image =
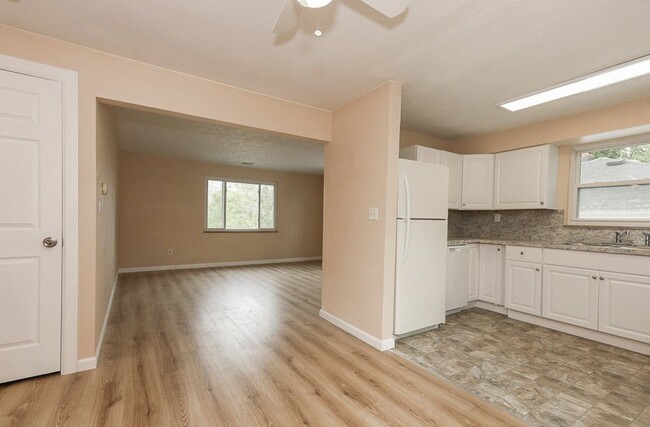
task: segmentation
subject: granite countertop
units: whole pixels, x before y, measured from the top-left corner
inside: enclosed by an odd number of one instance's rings
[[[508,240],[500,239],[490,239],[466,237],[450,237],[448,240],[448,246],[467,244],[476,244],[480,243],[485,244],[532,247],[554,249],[582,251],[615,254],[646,256],[650,257],[650,248],[638,246],[629,247],[601,246],[596,244],[582,243],[571,243],[547,241]]]

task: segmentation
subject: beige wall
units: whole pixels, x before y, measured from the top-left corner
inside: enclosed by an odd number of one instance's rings
[[[561,146],[560,153],[558,176],[558,208],[566,211],[568,205],[571,145],[583,141],[585,136],[590,136],[622,129],[632,128],[650,124],[650,97],[564,117],[544,122],[479,136],[462,139],[453,143],[454,151],[465,154],[476,153],[493,153],[543,144],[556,144]]]
[[[117,277],[117,215],[118,193],[118,172],[119,152],[115,127],[111,115],[105,107],[97,103],[97,126],[96,130],[97,158],[96,163],[98,204],[101,203],[101,214],[97,209],[97,241],[95,283],[95,310],[94,339],[96,345],[100,335],[114,283]],[[101,182],[107,183],[108,191],[107,195],[101,195]]]
[[[401,87],[397,83],[389,82],[334,112],[332,123],[332,142],[325,145],[325,191],[322,306],[325,311],[379,339],[392,337],[394,287],[395,225],[397,190],[397,163],[399,147],[399,129],[401,105]],[[379,221],[368,221],[368,207],[379,207]]]
[[[419,145],[442,150],[454,152],[455,148],[453,142],[433,136],[420,133],[402,128],[400,132],[400,147],[405,147],[413,145]]]
[[[97,98],[112,100],[247,127],[255,128],[317,140],[329,141],[331,131],[331,113],[325,111],[180,73],[5,26],[0,26],[0,54],[11,56],[72,70],[79,72],[79,164],[79,230],[80,236],[78,342],[78,358],[94,356],[97,339],[96,325],[103,320],[101,311],[96,310],[96,289],[112,285],[105,283],[97,284],[96,267],[97,262],[107,263],[99,269],[110,270],[110,262],[96,256],[100,247],[98,235],[108,233],[103,228],[108,224],[98,219],[97,208],[98,168],[103,168],[103,157],[98,157],[97,136]]]
[[[120,156],[119,221],[119,268],[259,260],[321,256],[322,244],[323,197],[323,176],[317,175],[283,172],[237,167],[126,152],[122,151]],[[205,179],[209,176],[236,179],[271,182],[277,182],[277,232],[251,233],[204,233],[205,195]],[[166,255],[169,248],[174,250],[172,256]]]

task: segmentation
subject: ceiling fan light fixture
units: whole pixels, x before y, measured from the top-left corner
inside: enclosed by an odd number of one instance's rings
[[[321,8],[327,6],[333,0],[298,0],[301,6],[308,8]]]

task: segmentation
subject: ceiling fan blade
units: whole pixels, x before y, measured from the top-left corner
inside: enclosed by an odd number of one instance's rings
[[[361,0],[362,2],[376,10],[382,14],[389,18],[393,18],[401,14],[406,10],[408,6],[409,0]]]
[[[286,0],[282,10],[276,22],[272,32],[275,34],[283,34],[291,31],[295,28],[297,24],[300,11],[300,7],[297,1],[293,0]]]

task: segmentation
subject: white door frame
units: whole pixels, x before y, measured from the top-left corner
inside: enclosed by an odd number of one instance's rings
[[[63,144],[63,229],[62,250],[63,254],[62,277],[61,369],[62,375],[77,372],[77,354],[78,290],[79,247],[78,234],[78,76],[77,72],[3,55],[0,55],[0,70],[8,71],[60,82],[62,86]]]

